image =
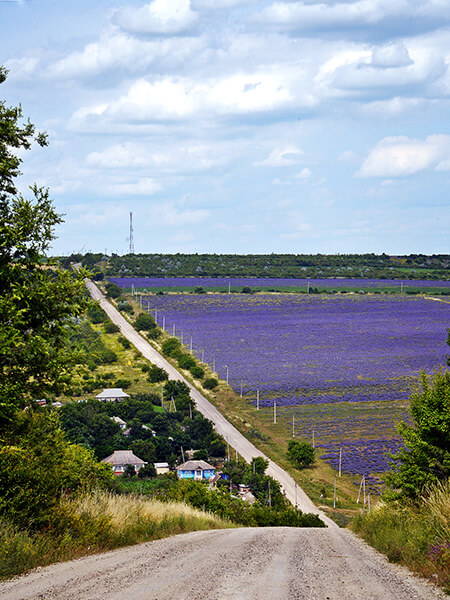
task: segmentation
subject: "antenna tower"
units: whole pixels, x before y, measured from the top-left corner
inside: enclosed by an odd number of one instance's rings
[[[133,223],[133,214],[134,213],[130,212],[130,224],[129,243],[129,252],[130,254],[134,254],[134,250]]]

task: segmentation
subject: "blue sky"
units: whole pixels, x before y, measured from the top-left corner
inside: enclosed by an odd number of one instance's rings
[[[50,147],[26,152],[20,185],[24,193],[32,182],[49,187],[58,211],[65,214],[65,223],[58,227],[53,253],[63,254],[84,250],[127,253],[129,212],[133,211],[135,252],[326,253],[374,252],[399,253],[449,253],[450,109],[450,4],[448,0],[345,0],[333,1],[199,0],[107,1],[0,0],[0,62],[11,71],[0,92],[8,104],[22,103],[25,115],[49,134]]]

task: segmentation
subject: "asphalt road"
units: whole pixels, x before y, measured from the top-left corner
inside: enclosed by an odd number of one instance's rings
[[[268,474],[278,481],[285,492],[287,498],[303,512],[318,514],[329,527],[337,527],[333,521],[317,508],[307,495],[295,482],[291,476],[278,465],[267,457],[248,440],[194,387],[154,348],[146,341],[104,296],[100,290],[92,281],[88,280],[86,285],[94,299],[99,301],[101,306],[113,322],[118,325],[122,333],[142,354],[146,358],[156,365],[165,369],[171,379],[183,381],[188,385],[191,391],[191,396],[195,402],[197,410],[212,421],[217,432],[249,463],[253,457],[262,457],[269,460]]]
[[[284,528],[247,528],[198,532],[168,538],[40,569],[17,579],[0,583],[0,597],[4,600],[437,600],[447,598],[429,584],[415,577],[405,569],[388,563],[384,558],[345,530]]]

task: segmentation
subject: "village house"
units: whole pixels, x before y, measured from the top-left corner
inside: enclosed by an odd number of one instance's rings
[[[177,467],[177,475],[179,479],[208,480],[213,477],[216,469],[214,467],[203,460],[190,460]]]
[[[122,430],[126,429],[127,425],[126,422],[119,417],[118,416],[117,416],[110,417],[112,421],[113,421],[119,425]]]
[[[133,454],[132,450],[122,450],[118,451],[114,451],[114,453],[100,462],[110,464],[112,468],[115,475],[120,476],[124,473],[127,465],[131,465],[135,467],[135,472],[138,473],[140,469],[148,463]]]
[[[102,401],[119,402],[130,397],[126,392],[124,392],[122,388],[108,388],[110,389],[105,389],[100,393],[96,395],[96,399]]]

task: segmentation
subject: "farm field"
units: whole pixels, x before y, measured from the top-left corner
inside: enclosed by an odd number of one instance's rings
[[[417,297],[398,296],[258,295],[196,295],[172,294],[145,297],[144,302],[169,333],[174,333],[191,349],[224,380],[228,379],[236,394],[254,408],[259,391],[259,416],[270,422],[275,402],[277,406],[277,430],[283,429],[285,440],[294,435],[314,441],[323,453],[323,458],[336,468],[341,447],[343,472],[355,476],[356,484],[364,474],[374,490],[378,484],[377,475],[387,469],[386,453],[399,447],[394,424],[406,416],[409,395],[423,369],[428,374],[445,363],[446,345],[446,329],[449,324],[450,304]]]
[[[426,280],[418,280],[339,278],[307,279],[279,278],[199,277],[185,277],[147,278],[143,277],[121,278],[110,277],[110,281],[127,290],[136,289],[149,292],[155,291],[192,291],[197,287],[201,287],[206,291],[224,292],[230,291],[241,291],[243,287],[248,287],[254,290],[271,291],[296,291],[305,292],[312,289],[334,290],[343,292],[348,291],[372,290],[380,293],[385,292],[396,293],[431,292],[450,293],[450,281]]]

